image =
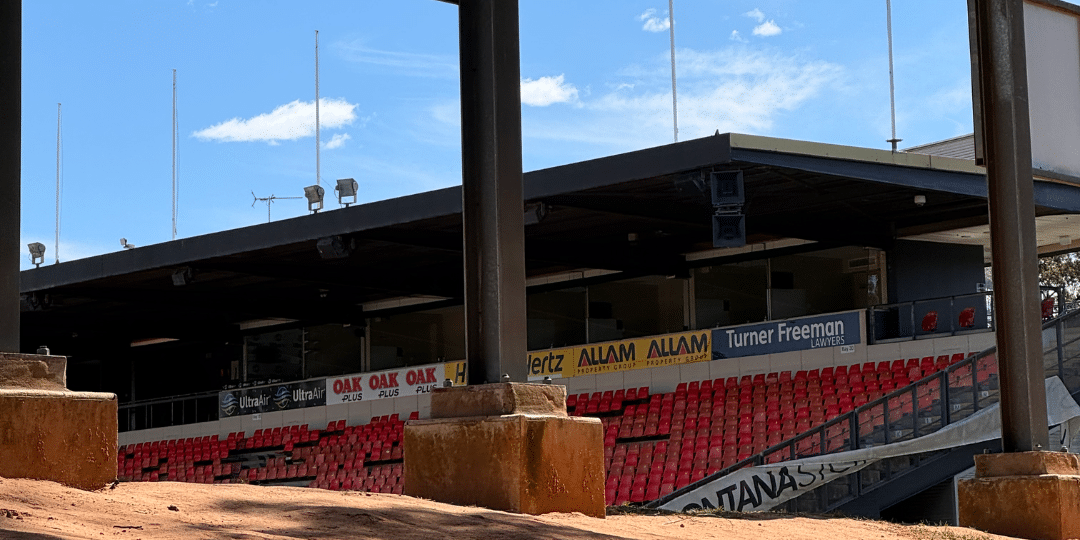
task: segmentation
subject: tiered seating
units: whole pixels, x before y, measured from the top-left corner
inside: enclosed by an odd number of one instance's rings
[[[680,383],[673,393],[649,395],[648,388],[627,391],[620,396],[619,391],[573,395],[572,415],[599,415],[605,427],[605,454],[607,470],[606,497],[608,504],[637,503],[656,499],[791,438],[965,358],[964,354],[860,364],[794,372],[784,372]],[[840,451],[848,435],[846,426],[829,427],[825,436],[826,451]],[[860,433],[872,432],[883,424],[883,415],[868,414]],[[820,452],[818,440],[806,439],[795,449],[800,456]],[[919,395],[920,409],[930,406],[939,396],[932,390]],[[771,458],[776,461],[792,458],[778,453]],[[616,407],[621,396],[622,412]],[[905,404],[911,409],[910,395]],[[903,395],[896,403],[904,405]],[[902,415],[895,412],[893,421]],[[983,362],[993,364],[992,358]]]
[[[674,392],[653,395],[648,387],[568,395],[567,406],[571,415],[600,416],[605,432],[606,500],[609,505],[651,501],[712,474],[964,359],[964,353],[790,372],[779,372],[679,383]],[[121,480],[305,485],[325,489],[402,493],[402,422],[393,414],[358,426],[347,426],[343,420],[332,422],[322,431],[299,426],[256,431],[251,438],[237,432],[220,441],[217,436],[136,444],[120,448],[119,467]],[[940,399],[940,387],[931,383],[889,399],[890,427],[902,426],[905,417],[913,430],[916,416],[927,426]],[[795,456],[788,451],[772,453],[769,462],[844,449],[850,427],[845,424],[827,427],[823,438],[807,437],[794,446]],[[968,367],[950,372],[948,384],[954,389],[975,385],[974,392],[984,396],[995,387],[996,361],[992,356],[978,360],[974,379]],[[884,406],[860,414],[859,436],[879,435],[884,422]],[[964,404],[949,403],[953,411]]]
[[[402,439],[404,422],[395,415],[373,418],[367,425],[347,426],[344,420],[332,421],[322,430],[299,426],[258,430],[249,438],[242,432],[229,434],[223,441],[217,436],[141,443],[122,447],[118,453],[118,478],[128,481],[180,481],[202,483],[243,483],[301,485],[336,490],[359,490],[389,493],[402,493]],[[413,412],[409,419],[416,419],[419,413]]]

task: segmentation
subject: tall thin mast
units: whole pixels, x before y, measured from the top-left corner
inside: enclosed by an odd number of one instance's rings
[[[670,40],[671,60],[672,82],[673,106],[673,118],[674,142],[678,142],[677,111],[676,76],[675,51],[674,34],[673,5],[673,0],[669,0],[669,28]]]
[[[889,66],[890,90],[891,128],[891,138],[887,142],[891,143],[893,152],[897,152],[897,143],[903,139],[897,139],[896,132],[895,97],[894,79],[893,56],[892,29],[891,20],[891,0],[886,0],[887,14],[887,28],[888,44]]]
[[[177,70],[173,68],[173,97],[172,104],[173,108],[172,115],[172,239],[175,240],[177,235],[178,199],[178,178],[177,174],[178,164],[177,156],[178,144],[177,94]]]
[[[56,206],[55,227],[54,264],[59,263],[59,248],[60,224],[61,181],[61,103],[58,103],[57,122],[56,166],[56,193],[55,202]]]
[[[319,94],[319,69],[318,46],[318,29],[315,32],[315,94],[316,130],[316,174],[317,185],[320,185],[321,181],[320,158],[320,141]]]

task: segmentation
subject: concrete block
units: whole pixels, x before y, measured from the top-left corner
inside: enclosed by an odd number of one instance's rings
[[[547,415],[567,417],[565,388],[557,385],[511,383],[488,384],[434,389],[431,395],[431,419],[522,414]]]
[[[722,359],[708,362],[710,366],[710,376],[712,379],[734,377],[738,376],[738,365],[737,361],[726,359]]]
[[[685,382],[711,380],[708,362],[696,362],[698,363],[685,364],[677,366],[680,374],[680,380]]]
[[[116,478],[118,442],[117,417],[117,397],[112,393],[72,392],[66,389],[66,357],[0,353],[0,477],[43,479],[82,489],[99,489]]]
[[[680,380],[679,375],[678,366],[665,366],[651,369],[650,368],[651,381],[649,385],[651,394],[674,392]]]
[[[553,512],[580,512],[588,516],[601,517],[605,515],[604,487],[603,428],[599,419],[548,415],[512,414],[499,416],[408,421],[404,433],[404,494],[460,505],[475,505],[500,510],[530,514]]]
[[[1052,452],[1024,452],[1020,453],[976,455],[976,478],[969,480],[960,480],[958,487],[959,524],[997,534],[1041,540],[1061,540],[1080,537],[1080,512],[1076,511],[1080,501],[1080,461],[1076,455]]]

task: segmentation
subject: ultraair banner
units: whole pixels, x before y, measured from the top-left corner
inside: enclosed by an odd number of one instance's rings
[[[467,369],[464,361],[423,365],[369,373],[355,374],[329,378],[325,380],[326,404],[330,405],[428,394],[435,388],[442,385],[447,378],[453,381],[455,386],[467,384]]]
[[[778,505],[861,469],[881,459],[940,450],[993,440],[1001,436],[999,405],[995,404],[965,419],[925,436],[910,440],[881,446],[806,458],[768,465],[744,468],[719,478],[705,479],[681,492],[674,493],[657,505],[661,509],[684,512],[705,508],[735,511],[767,511]],[[1080,407],[1057,376],[1046,380],[1048,426],[1060,426],[1060,440],[1068,441],[1075,437],[1080,426]]]
[[[712,359],[732,358],[857,344],[861,342],[860,318],[862,311],[853,311],[842,313],[765,322],[713,330]]]
[[[305,381],[250,388],[243,388],[219,393],[219,416],[223,418],[244,415],[326,405],[325,380],[319,380]]]
[[[623,371],[708,361],[711,357],[709,330],[703,330],[662,335],[648,338],[630,339],[530,352],[527,359],[528,377],[531,381],[541,380],[545,377],[557,378],[612,373]]]

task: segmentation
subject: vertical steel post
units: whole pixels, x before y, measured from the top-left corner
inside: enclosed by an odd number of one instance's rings
[[[21,12],[22,0],[0,2],[0,105],[0,193],[0,352],[20,352],[20,264],[21,144]]]
[[[1017,452],[1049,449],[1042,353],[1036,240],[1024,27],[1023,0],[969,0],[976,77],[975,92],[980,98],[975,104],[977,115],[981,115],[981,131],[987,174],[993,269],[996,276],[994,294],[998,316],[997,335],[1003,452]]]
[[[470,383],[499,382],[503,373],[519,383],[526,380],[526,346],[524,236],[521,140],[518,0],[459,0],[459,27],[461,90],[466,349]]]

